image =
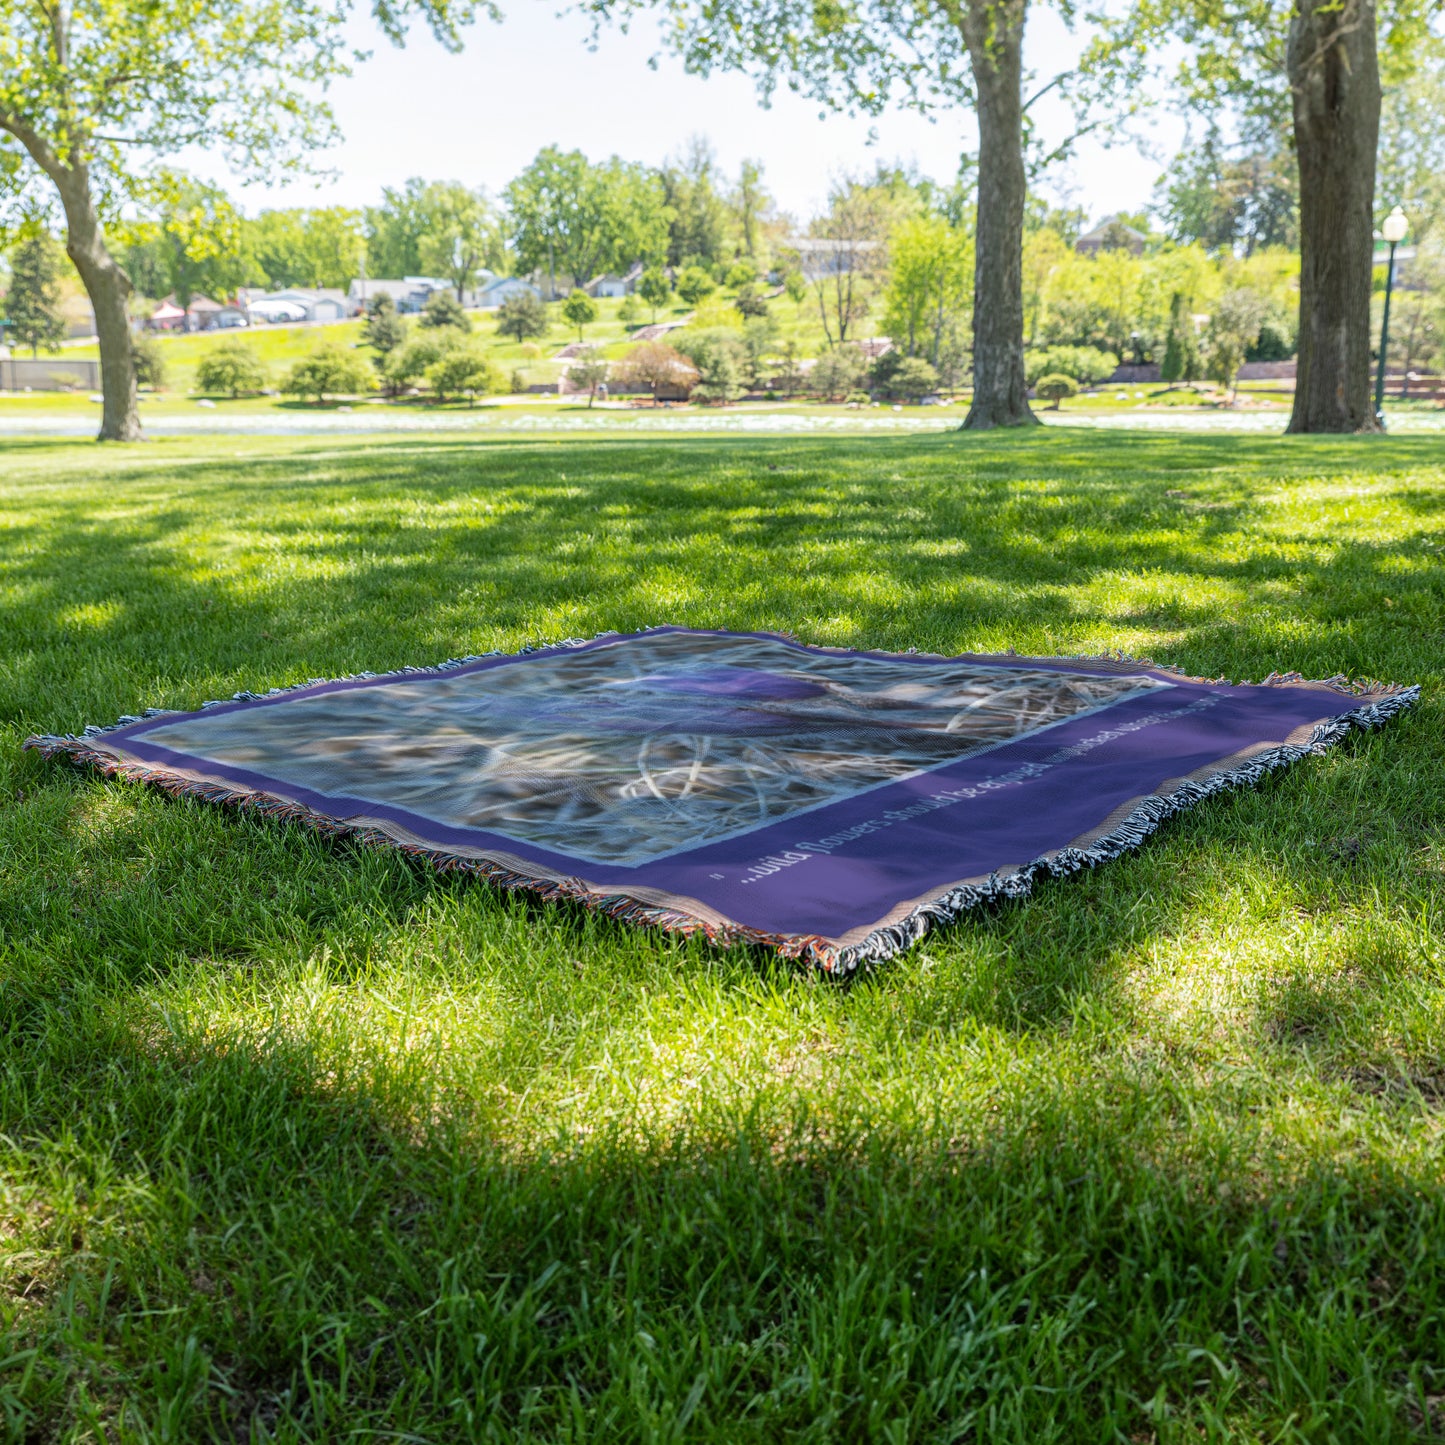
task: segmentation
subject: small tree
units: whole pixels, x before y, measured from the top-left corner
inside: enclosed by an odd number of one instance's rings
[[[841,344],[828,349],[817,359],[808,375],[808,389],[824,399],[842,398],[859,389],[868,374],[868,362],[861,350],[850,344]]]
[[[808,299],[810,289],[803,273],[800,269],[794,268],[785,275],[783,283],[786,293],[800,311],[804,301]]]
[[[1202,368],[1197,333],[1187,299],[1177,292],[1172,298],[1170,320],[1161,367],[1161,378],[1172,387],[1180,382],[1191,385],[1200,378]]]
[[[382,365],[387,355],[405,342],[408,332],[407,323],[398,313],[393,297],[384,293],[369,303],[367,319],[362,328],[362,341],[376,352],[374,360],[379,369]]]
[[[576,327],[579,341],[582,340],[585,326],[596,321],[599,314],[597,302],[584,291],[580,289],[573,289],[562,306],[562,314],[569,324]]]
[[[924,357],[905,357],[898,365],[891,380],[891,388],[894,394],[909,400],[918,401],[923,397],[937,391],[939,383],[938,372]]]
[[[623,299],[618,311],[618,319],[622,326],[629,331],[637,327],[641,320],[642,314],[642,299],[635,293],[629,293]]]
[[[652,391],[654,397],[662,389],[688,391],[699,381],[698,368],[671,346],[659,341],[648,341],[637,345],[617,367],[616,375],[620,384],[628,389]]]
[[[777,325],[771,316],[766,315],[745,321],[742,334],[742,345],[746,355],[748,384],[756,387],[764,385],[767,379],[767,362],[776,344],[778,333]]]
[[[455,338],[456,333],[431,331],[421,333],[386,355],[381,368],[384,382],[389,393],[395,395],[422,379],[428,370],[441,359]]]
[[[198,389],[206,393],[224,393],[236,398],[245,393],[257,393],[264,389],[267,380],[266,371],[259,357],[252,347],[241,341],[228,341],[215,346],[202,357],[197,367],[196,377]]]
[[[132,350],[133,364],[138,386],[144,386],[156,391],[164,389],[166,382],[166,361],[162,347],[154,337],[134,336],[132,340]]]
[[[694,332],[690,330],[682,334],[677,343],[677,348],[697,369],[699,376],[698,384],[692,392],[692,399],[705,402],[726,403],[737,399],[744,392],[743,376],[748,360],[741,338],[733,331],[710,328]]]
[[[803,389],[805,379],[799,363],[799,353],[797,343],[790,338],[781,349],[781,368],[776,378],[785,396],[791,397]]]
[[[1232,406],[1236,400],[1238,372],[1244,361],[1248,350],[1256,338],[1265,315],[1265,306],[1259,294],[1250,288],[1241,287],[1225,292],[1220,298],[1209,321],[1206,358],[1209,377],[1229,391],[1229,401]]]
[[[421,326],[432,329],[452,328],[462,332],[471,332],[471,322],[460,302],[450,292],[438,290],[431,293],[424,304],[421,319]]]
[[[568,368],[568,379],[575,388],[588,390],[590,410],[594,402],[598,388],[606,382],[611,367],[597,347],[583,347]]]
[[[1061,374],[1051,374],[1040,378],[1036,384],[1035,390],[1039,398],[1051,401],[1050,410],[1059,410],[1061,401],[1076,396],[1079,390],[1077,382],[1071,377]]]
[[[425,370],[426,378],[440,401],[444,402],[452,395],[466,396],[473,406],[477,395],[501,392],[505,385],[499,370],[471,345],[457,345],[448,349]]]
[[[717,284],[711,275],[700,266],[688,266],[682,272],[677,281],[677,294],[688,306],[696,306],[717,289]]]
[[[660,267],[652,267],[645,270],[638,283],[637,294],[650,306],[652,321],[656,320],[657,311],[668,303],[672,294],[672,287],[664,270]]]
[[[741,258],[732,264],[725,277],[725,285],[731,288],[739,288],[753,284],[757,281],[759,273],[756,264],[747,258]]]
[[[372,371],[360,357],[334,344],[323,347],[291,368],[283,382],[282,389],[285,394],[302,398],[311,397],[319,405],[329,396],[364,394],[371,389]]]
[[[29,348],[34,358],[42,348],[52,354],[59,350],[68,330],[59,310],[60,300],[61,253],[58,245],[46,230],[31,226],[12,251],[10,284],[5,300],[5,314],[9,336],[14,343]]]
[[[545,336],[548,326],[545,306],[537,295],[530,291],[525,291],[505,299],[498,310],[498,333],[507,336],[512,336],[519,344],[531,337]]]
[[[733,303],[736,310],[745,318],[765,317],[768,313],[768,303],[752,282],[748,282],[738,290]]]
[[[1084,386],[1094,385],[1107,380],[1117,367],[1114,358],[1093,346],[1053,346],[1042,350],[1031,350],[1026,357],[1025,375],[1027,383],[1033,387],[1042,376],[1053,374],[1069,375]]]

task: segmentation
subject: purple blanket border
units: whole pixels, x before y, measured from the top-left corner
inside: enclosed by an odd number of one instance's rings
[[[476,872],[496,883],[578,900],[622,918],[705,935],[719,943],[753,939],[838,974],[892,956],[934,926],[983,901],[1023,895],[1039,873],[1059,876],[1138,846],[1165,818],[1218,790],[1246,783],[1337,741],[1355,727],[1374,727],[1417,699],[1418,687],[1275,675],[1259,685],[1231,686],[1122,657],[1035,658],[1012,654],[961,654],[982,665],[1149,676],[1170,686],[1073,719],[1045,731],[726,840],[638,866],[598,865],[480,830],[454,829],[372,800],[336,798],[145,742],[146,731],[190,715],[285,703],[300,696],[508,666],[550,653],[597,649],[659,632],[766,639],[812,654],[868,657],[925,666],[960,660],[939,655],[812,647],[780,634],[666,626],[392,672],[313,682],[206,704],[184,712],[156,709],[77,736],[28,738],[24,746],[182,793],[239,804],[426,857],[438,867]],[[971,824],[966,836],[948,827],[950,809],[966,800]],[[871,837],[887,829],[894,843],[887,857],[869,856]]]

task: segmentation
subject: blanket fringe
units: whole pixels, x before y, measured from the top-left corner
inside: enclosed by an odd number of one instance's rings
[[[1070,847],[1046,854],[1017,869],[950,890],[853,945],[841,947],[821,937],[767,932],[738,924],[717,926],[683,911],[656,907],[625,894],[601,894],[574,878],[554,880],[521,873],[490,860],[469,858],[437,849],[401,843],[379,829],[331,818],[303,805],[258,792],[184,779],[167,771],[117,759],[91,746],[92,741],[136,722],[185,710],[151,708],[106,726],[88,725],[80,735],[36,735],[22,745],[48,759],[60,756],[109,776],[154,786],[176,796],[247,809],[277,821],[301,823],[326,836],[345,837],[421,859],[441,872],[464,872],[506,890],[524,890],[549,901],[569,900],[623,922],[658,927],[687,936],[700,934],[720,948],[743,942],[773,948],[781,955],[839,978],[890,959],[974,907],[1029,895],[1037,877],[1060,878],[1135,850],[1164,822],[1212,795],[1249,784],[1308,755],[1325,752],[1355,730],[1377,727],[1418,700],[1421,688],[1337,676],[1312,682],[1293,672],[1273,673],[1257,685],[1326,688],[1361,700],[1361,705],[1317,726],[1307,743],[1279,745],[1199,780],[1187,780],[1168,794],[1147,796],[1112,830],[1085,848]],[[429,668],[409,666],[385,673],[360,672],[340,679],[315,679],[262,692],[244,691],[202,704],[202,709],[278,696],[326,683],[450,671],[504,653],[500,650],[448,660]],[[1115,652],[1049,661],[1103,662],[1185,676],[1180,669]],[[571,639],[521,648],[513,656],[573,648],[620,633],[604,632],[591,639]],[[1188,678],[1196,682],[1223,683],[1223,679]],[[914,652],[895,656],[930,656]]]

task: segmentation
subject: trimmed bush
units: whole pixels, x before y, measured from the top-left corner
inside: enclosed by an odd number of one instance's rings
[[[356,395],[370,392],[372,383],[372,369],[358,356],[333,343],[326,346],[294,365],[287,374],[281,389],[285,394],[302,398],[309,397],[320,404],[329,396]]]
[[[266,368],[253,348],[243,341],[234,340],[221,343],[207,352],[198,363],[196,374],[197,388],[204,393],[222,393],[234,397],[262,392],[267,382]]]
[[[1051,402],[1050,409],[1059,410],[1061,400],[1077,396],[1079,388],[1073,377],[1061,374],[1050,374],[1039,379],[1035,387],[1038,396]]]

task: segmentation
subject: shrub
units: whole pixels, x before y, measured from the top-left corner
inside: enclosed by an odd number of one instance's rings
[[[1113,357],[1093,347],[1056,346],[1030,352],[1026,358],[1026,379],[1031,386],[1045,375],[1065,375],[1084,385],[1094,385],[1107,380],[1117,367]]]
[[[1246,351],[1246,361],[1274,362],[1287,360],[1294,356],[1296,347],[1288,326],[1276,318],[1271,317],[1264,321],[1253,344]]]
[[[757,281],[759,274],[757,267],[751,259],[745,258],[740,258],[732,264],[725,277],[725,285],[732,288],[738,288],[747,286]]]
[[[1079,388],[1077,383],[1072,377],[1062,374],[1050,374],[1042,377],[1035,383],[1035,389],[1038,396],[1051,402],[1050,409],[1059,410],[1061,400],[1077,396]]]
[[[446,401],[450,396],[461,395],[474,402],[476,395],[500,392],[503,388],[503,379],[497,368],[470,345],[458,345],[448,349],[426,369],[425,377],[440,401]]]
[[[808,390],[823,398],[840,398],[859,390],[868,373],[867,359],[856,346],[842,344],[831,348],[818,358],[807,377]]]
[[[244,393],[258,393],[264,389],[267,379],[266,369],[254,349],[243,341],[231,340],[213,347],[201,359],[197,367],[196,378],[198,389],[206,393],[224,393],[237,398]]]
[[[459,301],[449,291],[439,290],[431,293],[423,307],[421,321],[423,327],[434,329],[451,328],[468,333],[471,329],[471,322]]]
[[[135,336],[132,340],[132,354],[136,372],[137,385],[159,390],[164,388],[166,379],[166,362],[162,346],[153,337]]]
[[[312,398],[319,404],[329,395],[354,395],[370,391],[372,379],[371,368],[359,357],[333,343],[323,347],[291,368],[282,384],[282,390],[287,395]]]
[[[676,289],[680,298],[690,306],[695,306],[716,290],[716,283],[708,272],[697,266],[689,266],[684,269],[678,279]]]
[[[768,302],[751,282],[740,288],[733,302],[735,309],[745,318],[760,318],[768,315]]]
[[[643,305],[636,293],[631,293],[624,297],[618,311],[618,320],[623,327],[629,330],[634,329],[641,324],[643,313]]]
[[[938,373],[931,363],[921,357],[905,357],[894,371],[891,384],[892,394],[915,401],[938,390]]]
[[[526,373],[521,368],[514,368],[511,373],[509,380],[511,394],[521,394],[527,392],[529,384]]]
[[[695,366],[699,375],[699,386],[693,394],[695,399],[718,403],[734,400],[744,392],[744,377],[748,364],[748,354],[737,332],[717,328],[696,330],[689,328],[673,336],[675,348]]]
[[[436,364],[450,347],[455,346],[459,333],[432,332],[419,335],[387,355],[383,368],[383,376],[389,391],[395,394],[422,379],[429,368]]]

